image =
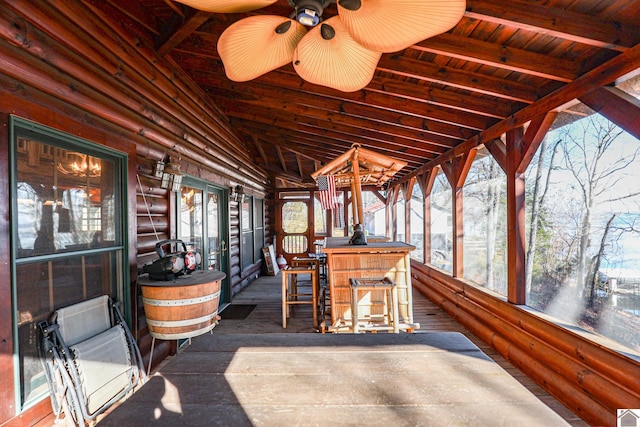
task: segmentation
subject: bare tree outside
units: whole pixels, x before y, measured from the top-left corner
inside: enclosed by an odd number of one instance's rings
[[[527,204],[531,209],[527,264],[528,282],[528,304],[560,319],[574,323],[636,349],[640,349],[640,295],[632,283],[640,283],[640,246],[633,243],[639,237],[637,224],[640,217],[640,193],[638,165],[640,161],[640,142],[601,116],[595,114],[549,133],[548,140],[557,142],[553,144],[543,144],[537,162],[528,175],[535,176],[528,190]],[[624,333],[611,333],[622,328]]]

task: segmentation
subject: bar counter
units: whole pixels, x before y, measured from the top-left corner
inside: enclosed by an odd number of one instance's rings
[[[399,330],[411,331],[420,327],[413,322],[412,295],[409,252],[415,250],[415,246],[402,242],[389,241],[385,242],[378,241],[372,242],[368,241],[367,245],[350,245],[346,238],[327,238],[323,252],[327,254],[328,276],[330,291],[331,317],[331,324],[326,326],[326,330],[333,332],[342,332],[351,331],[351,293],[349,279],[354,278],[365,278],[369,279],[387,277],[396,283],[398,294]]]

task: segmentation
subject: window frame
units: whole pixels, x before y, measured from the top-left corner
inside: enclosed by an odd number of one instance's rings
[[[129,239],[127,218],[128,206],[128,158],[127,154],[59,130],[16,116],[9,116],[9,174],[11,205],[10,223],[11,249],[10,257],[11,263],[11,286],[13,307],[19,307],[18,288],[18,269],[22,266],[47,262],[69,261],[102,255],[113,254],[113,275],[110,287],[115,295],[110,295],[122,303],[124,317],[130,325],[132,316],[130,294],[127,290],[130,282],[130,271],[125,266],[129,259],[128,246]],[[113,245],[107,246],[80,248],[69,251],[21,256],[18,249],[18,221],[17,196],[19,179],[18,174],[18,138],[23,138],[43,145],[77,152],[113,162],[113,197],[117,202],[114,217],[115,239]],[[20,374],[22,369],[19,333],[19,312],[15,308],[12,315],[14,371],[14,382],[16,398],[16,413],[21,413],[49,396],[48,389],[27,397],[23,393],[23,380]]]

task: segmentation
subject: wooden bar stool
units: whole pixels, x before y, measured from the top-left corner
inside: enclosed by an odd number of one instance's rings
[[[318,273],[316,268],[308,265],[304,266],[290,266],[282,270],[282,314],[283,328],[286,328],[287,317],[290,317],[290,305],[307,304],[312,305],[313,321],[314,328],[317,326],[318,289],[317,287],[318,281]],[[307,274],[311,275],[311,293],[300,293],[298,285],[298,276]],[[311,297],[308,299],[298,299],[301,297]]]
[[[390,278],[350,278],[351,297],[352,333],[359,333],[360,329],[359,322],[359,297],[362,292],[370,292],[371,302],[370,310],[377,305],[382,305],[386,306],[386,313],[381,316],[386,319],[387,324],[373,325],[366,329],[376,333],[379,330],[391,330],[395,333],[399,333],[399,327],[398,320],[399,316],[398,309],[398,297],[396,284]],[[384,299],[380,302],[374,301],[372,296],[374,291],[383,291]],[[369,316],[371,320],[371,310]]]
[[[316,270],[316,289],[320,290],[319,289],[320,271],[320,261],[313,257],[294,257],[292,260],[292,266],[295,267],[303,266],[312,268]]]

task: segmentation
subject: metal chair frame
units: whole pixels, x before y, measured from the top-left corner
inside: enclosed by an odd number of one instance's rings
[[[67,424],[84,425],[90,423],[115,403],[132,393],[137,386],[144,384],[147,378],[139,349],[119,308],[119,303],[107,296],[103,296],[58,310],[49,319],[38,324],[39,336],[39,353],[49,388],[52,408],[58,422],[64,413]],[[89,345],[105,336],[124,337],[124,347],[113,350],[125,356],[128,363],[121,374],[101,384],[103,373],[89,372],[81,372],[78,365],[83,362],[77,359],[78,348]],[[105,329],[96,331],[97,333],[80,341],[68,345],[64,338],[58,319],[59,312],[93,301],[100,309],[108,310],[111,324]],[[113,396],[105,396],[106,402],[92,411],[89,406],[89,396],[85,395],[84,382],[94,381],[108,389],[111,381],[123,382],[123,377],[126,382]],[[108,304],[103,308],[101,304]]]

